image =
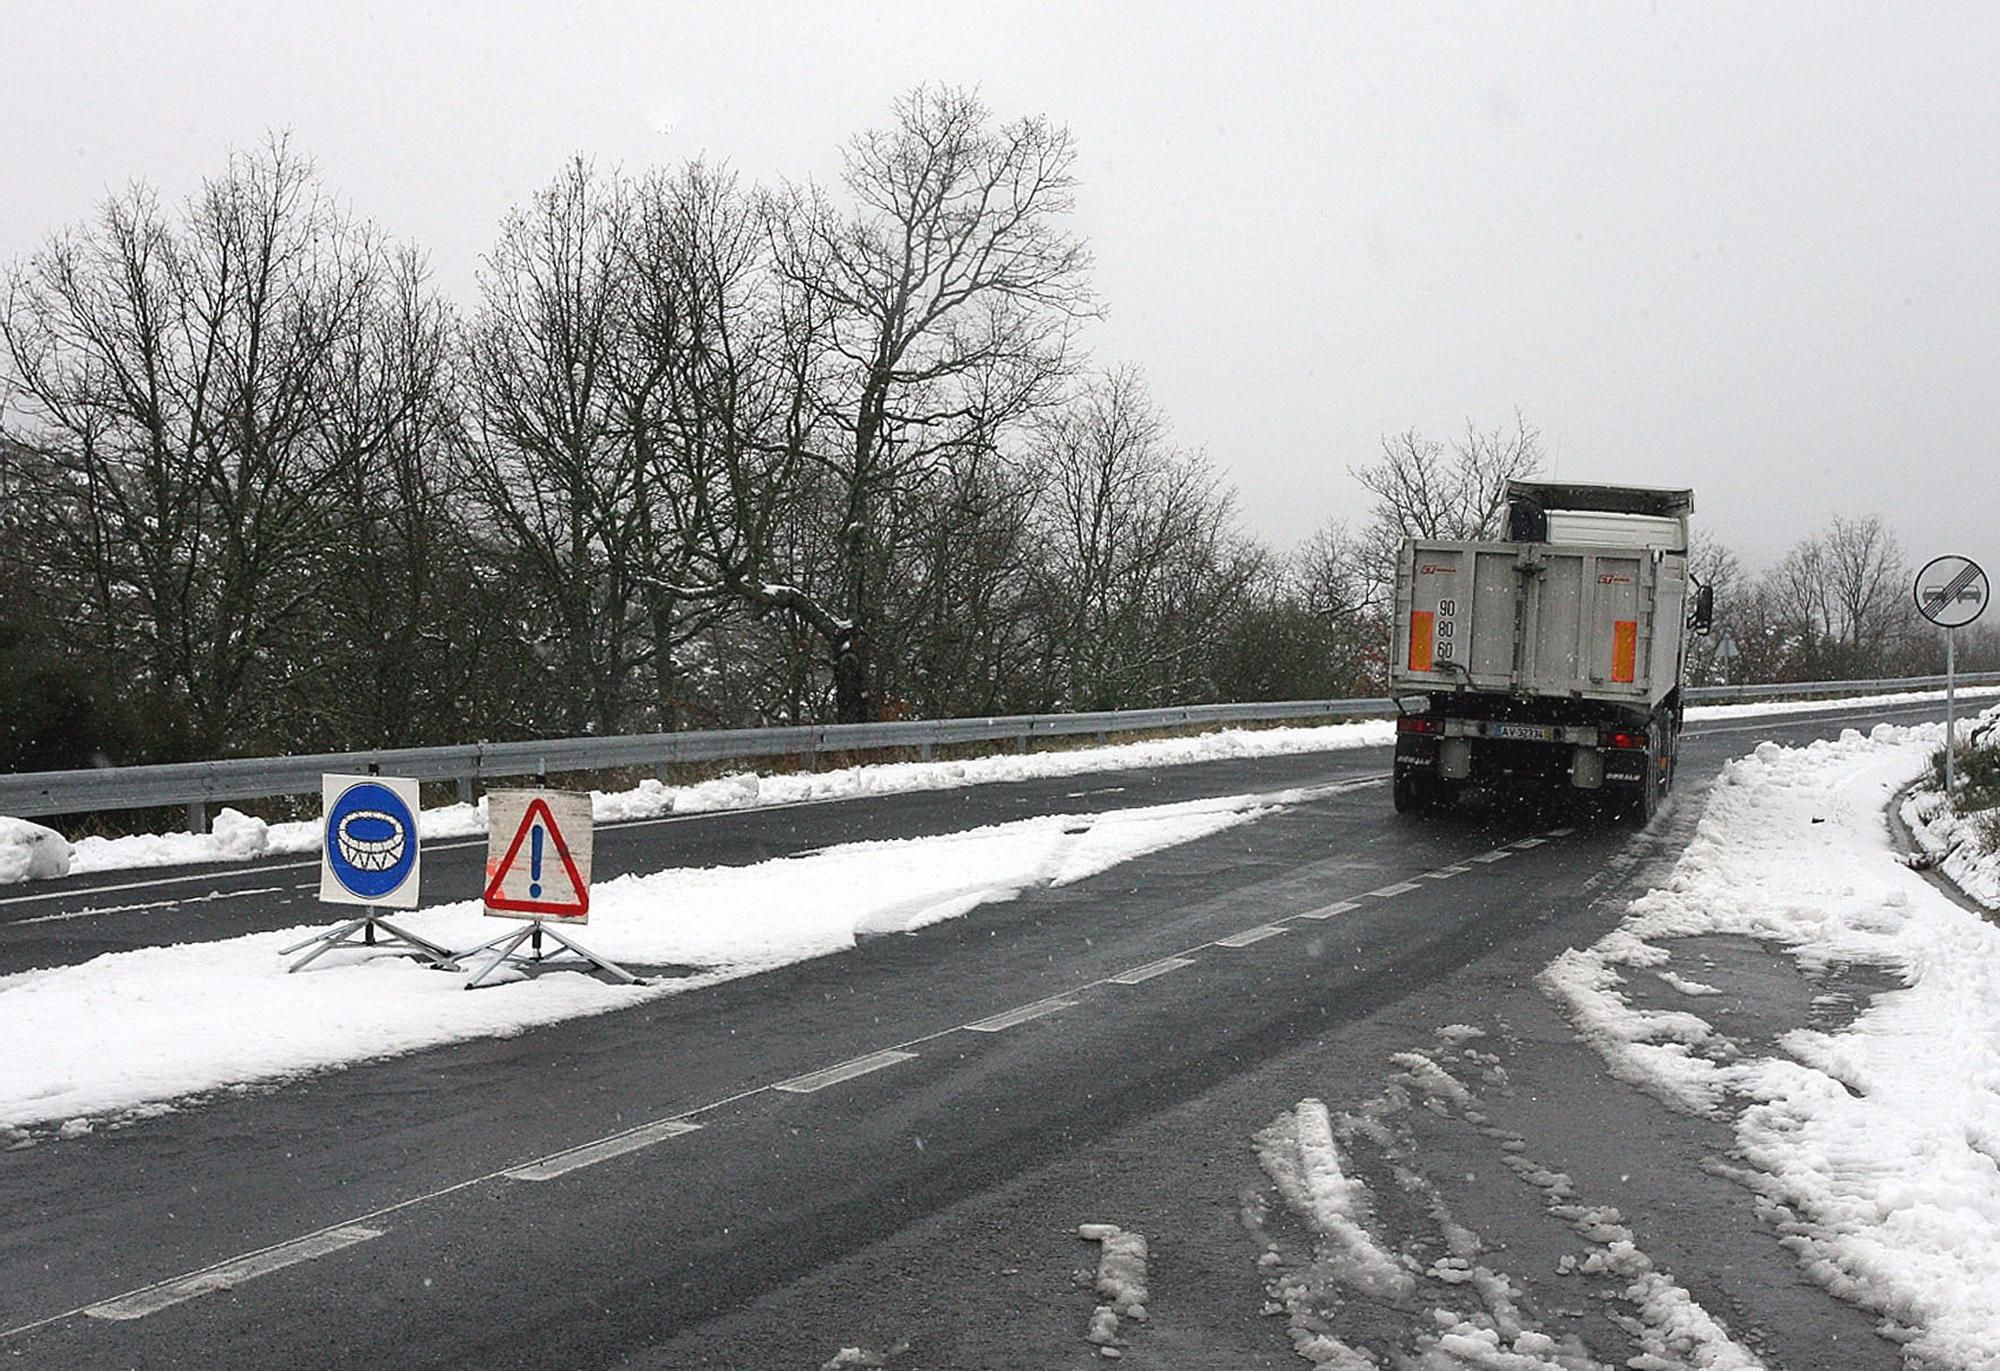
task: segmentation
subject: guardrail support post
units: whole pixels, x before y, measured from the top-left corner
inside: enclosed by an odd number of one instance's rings
[[[456,780],[456,788],[457,798],[460,803],[471,804],[475,802],[475,782],[473,776],[459,776]]]
[[[188,801],[186,809],[188,831],[193,834],[205,834],[209,832],[208,806],[205,800]]]

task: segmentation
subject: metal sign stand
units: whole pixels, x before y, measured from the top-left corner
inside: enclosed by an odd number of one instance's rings
[[[563,956],[565,951],[595,969],[605,973],[618,983],[644,985],[645,980],[581,946],[553,928],[547,929],[547,938],[560,945],[560,950],[545,953],[543,946],[545,920],[535,919],[526,926],[502,935],[460,955],[467,960],[491,950],[494,954],[466,983],[465,989],[475,989],[504,963],[525,967],[538,967]],[[519,950],[526,941],[532,950],[524,954]]]
[[[1955,765],[1954,761],[1956,733],[1955,724],[1955,649],[1956,627],[1946,627],[1945,634],[1947,648],[1945,762],[1945,790],[1947,802],[1955,797]]]
[[[280,956],[289,956],[317,943],[316,949],[287,968],[295,973],[334,947],[347,946],[396,949],[407,949],[430,960],[435,967],[448,970],[456,970],[456,953],[418,936],[376,915],[374,906],[369,906],[365,915],[332,929],[314,935],[281,951]],[[388,936],[378,939],[378,929]]]
[[[382,907],[415,908],[418,901],[420,862],[418,782],[410,778],[381,778],[378,765],[370,764],[367,776],[323,775],[320,900],[364,907],[360,916],[281,950],[281,957],[313,949],[287,969],[294,974],[336,947],[381,948],[408,951],[443,969],[457,969],[453,952],[381,917]]]

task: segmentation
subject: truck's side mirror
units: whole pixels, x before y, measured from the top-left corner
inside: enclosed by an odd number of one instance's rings
[[[1705,635],[1710,633],[1713,627],[1714,613],[1714,588],[1710,585],[1702,585],[1697,588],[1695,604],[1689,619],[1689,626],[1696,634]]]

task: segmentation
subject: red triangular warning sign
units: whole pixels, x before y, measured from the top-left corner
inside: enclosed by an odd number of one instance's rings
[[[584,918],[589,912],[589,889],[545,800],[538,796],[530,800],[518,828],[500,863],[492,867],[483,902],[489,909],[566,918]],[[539,822],[569,884],[570,898],[558,899],[552,889],[548,899],[537,898],[542,887],[541,855],[529,838]],[[530,849],[530,860],[537,869],[526,874],[533,878],[529,884],[530,898],[505,894],[510,875],[519,877],[516,866],[525,846]]]

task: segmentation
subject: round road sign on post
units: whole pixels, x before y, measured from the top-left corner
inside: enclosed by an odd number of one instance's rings
[[[1919,612],[1931,622],[1947,629],[1962,627],[1971,623],[1981,615],[1990,596],[1989,584],[1984,571],[1967,557],[1943,556],[1932,560],[1919,572],[1914,585],[1914,598]]]

